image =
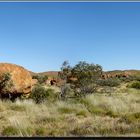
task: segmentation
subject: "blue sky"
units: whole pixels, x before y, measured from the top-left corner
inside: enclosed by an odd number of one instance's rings
[[[103,66],[103,70],[126,69],[140,69],[140,3],[105,3],[101,2],[97,3],[71,3],[65,2],[53,3],[17,3],[13,3],[0,3],[0,62],[4,62],[13,63],[21,65],[30,70],[36,72],[40,72],[54,70],[59,70],[63,61],[68,60],[72,66],[81,61],[85,61],[92,63],[99,64]]]

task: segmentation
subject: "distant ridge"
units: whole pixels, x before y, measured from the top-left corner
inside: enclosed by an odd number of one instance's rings
[[[119,70],[107,71],[103,73],[110,74],[115,74],[122,73],[126,73],[130,75],[140,75],[140,70],[135,70],[131,69],[133,70]]]
[[[135,70],[131,69],[133,70],[117,70],[107,71],[103,71],[103,73],[112,75],[116,74],[120,74],[127,73],[128,75],[132,75],[132,76],[136,75],[140,75],[140,70]],[[48,75],[46,76],[57,78],[58,76],[58,72],[60,71],[48,71],[44,72],[36,73],[29,71],[32,76],[35,75]]]
[[[50,76],[51,77],[57,77],[58,76],[58,72],[60,71],[49,71],[45,72],[37,73],[37,74]]]
[[[49,71],[36,73],[31,71],[29,71],[32,76],[37,75],[46,75],[50,77],[54,77],[54,78],[58,77],[58,72],[60,71]]]

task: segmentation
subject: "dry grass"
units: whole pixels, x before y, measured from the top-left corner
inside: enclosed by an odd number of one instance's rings
[[[22,136],[20,137],[29,136],[27,137],[34,136],[140,136],[140,94],[134,93],[130,94],[122,93],[116,93],[109,96],[106,94],[100,94],[90,95],[82,99],[72,99],[68,101],[58,101],[51,103],[36,104],[31,100],[26,100],[22,101],[18,100],[14,103],[7,101],[0,101],[0,135],[3,136]]]

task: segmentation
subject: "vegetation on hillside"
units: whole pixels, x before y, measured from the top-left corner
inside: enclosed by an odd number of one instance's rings
[[[70,66],[66,60],[62,65],[61,70],[58,75],[60,79],[63,81],[60,87],[56,86],[47,86],[45,83],[49,76],[39,75],[34,75],[33,78],[37,79],[38,83],[32,87],[32,91],[28,99],[18,98],[13,102],[9,100],[0,100],[0,135],[3,136],[140,136],[140,89],[140,83],[139,76],[119,77],[103,79],[102,76],[103,71],[101,66],[97,64],[90,64],[84,61],[80,61],[79,63],[74,66]],[[11,78],[9,74],[4,74],[0,82],[0,90],[10,88]]]

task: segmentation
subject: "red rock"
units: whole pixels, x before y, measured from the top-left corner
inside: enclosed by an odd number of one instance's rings
[[[36,83],[32,78],[31,74],[24,68],[20,66],[14,64],[4,63],[0,63],[0,79],[1,79],[3,74],[5,73],[9,73],[11,76],[11,81],[13,82],[13,86],[9,89],[8,93],[15,94],[21,93],[26,94],[30,93],[33,85]],[[3,92],[4,91],[1,91],[1,95]]]

